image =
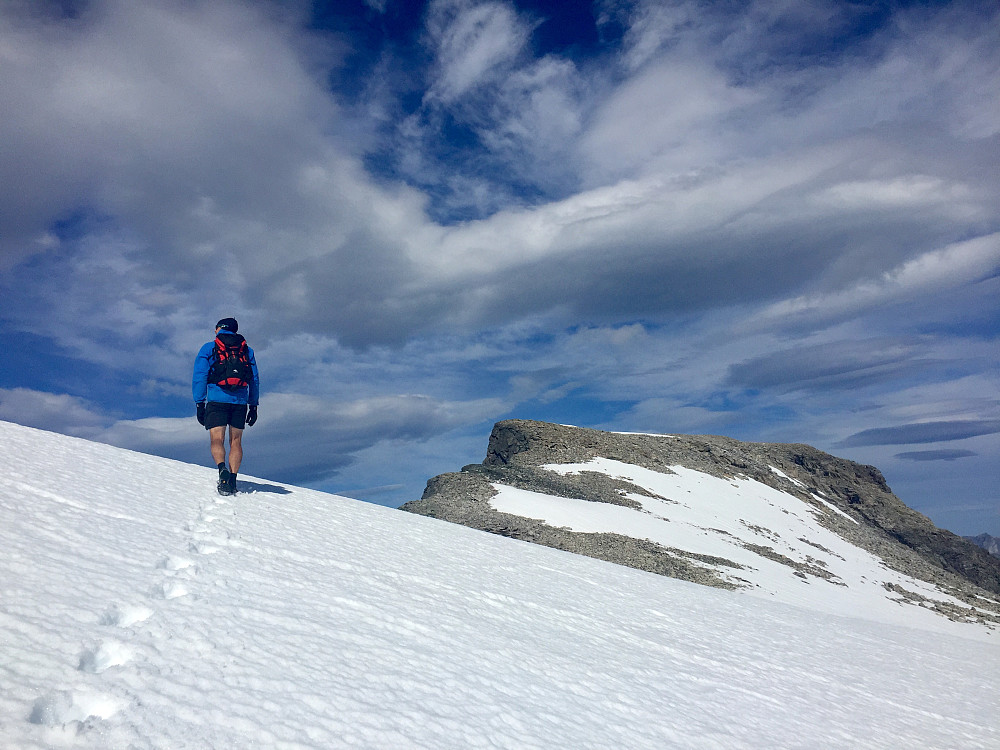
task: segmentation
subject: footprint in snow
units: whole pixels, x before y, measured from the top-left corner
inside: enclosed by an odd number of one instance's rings
[[[156,568],[162,570],[169,574],[175,574],[181,571],[194,567],[194,562],[186,558],[170,555],[161,559]]]
[[[167,581],[153,587],[151,593],[151,597],[169,600],[182,597],[188,594],[187,588],[177,581]]]
[[[221,547],[205,542],[193,542],[189,544],[189,551],[195,554],[206,555],[210,555],[218,553],[221,549]]]
[[[122,628],[127,628],[131,626],[148,620],[153,614],[153,610],[142,605],[126,606],[112,605],[104,614],[100,620],[100,624]]]
[[[133,650],[123,643],[116,641],[100,642],[97,646],[86,650],[81,654],[79,663],[78,670],[86,673],[99,674],[110,668],[128,663],[133,657]]]
[[[217,516],[210,513],[203,508],[196,519],[186,524],[185,529],[188,531],[198,533],[208,533],[211,529],[210,524],[217,520]]]
[[[53,691],[35,700],[28,719],[30,723],[48,727],[62,727],[73,735],[81,733],[86,728],[80,725],[92,719],[108,719],[122,709],[122,703],[117,699],[96,693],[77,691]]]

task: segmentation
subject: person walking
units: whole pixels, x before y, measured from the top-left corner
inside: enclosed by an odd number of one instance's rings
[[[242,434],[245,427],[255,425],[259,400],[259,376],[254,354],[242,335],[238,334],[238,321],[234,318],[224,318],[216,323],[216,338],[202,346],[195,360],[193,373],[192,390],[198,422],[210,433],[210,451],[219,471],[218,492],[224,495],[236,494],[236,479],[243,457]],[[229,433],[229,457],[227,466],[225,441],[227,429]]]

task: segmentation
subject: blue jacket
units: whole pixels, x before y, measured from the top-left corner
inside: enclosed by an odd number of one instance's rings
[[[208,383],[208,374],[212,363],[214,346],[214,339],[202,346],[195,360],[193,373],[192,390],[194,401],[198,403],[206,401],[222,403],[258,405],[259,401],[259,377],[253,349],[248,346],[248,355],[252,370],[252,380],[248,386],[236,389],[224,389],[212,383]]]

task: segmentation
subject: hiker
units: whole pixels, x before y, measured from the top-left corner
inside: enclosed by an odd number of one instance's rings
[[[259,378],[253,351],[238,332],[238,321],[232,317],[219,320],[216,326],[216,338],[202,346],[195,360],[192,387],[198,421],[210,432],[210,451],[219,471],[218,492],[225,495],[236,494],[236,479],[242,459],[242,434],[245,426],[252,426],[256,423],[259,397]],[[229,460],[227,466],[225,442],[227,426],[229,430]]]

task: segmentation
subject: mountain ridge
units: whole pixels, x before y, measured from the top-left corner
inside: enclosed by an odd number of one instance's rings
[[[405,504],[401,509],[698,583],[725,588],[753,588],[732,571],[756,567],[758,559],[779,562],[800,578],[838,583],[830,567],[841,564],[812,538],[819,530],[799,539],[778,539],[750,518],[738,518],[742,537],[731,545],[742,557],[742,565],[731,555],[705,554],[705,550],[670,542],[670,532],[658,541],[608,531],[585,532],[546,522],[531,508],[528,516],[495,507],[505,487],[536,494],[535,506],[545,506],[545,496],[621,506],[621,513],[650,514],[646,507],[667,500],[634,481],[588,469],[587,463],[601,459],[668,475],[681,467],[718,480],[751,483],[757,492],[774,491],[797,499],[817,525],[875,557],[878,564],[932,587],[940,596],[914,590],[905,580],[884,580],[884,590],[896,601],[906,601],[954,619],[1000,624],[1000,562],[963,538],[937,527],[894,495],[878,469],[833,456],[805,444],[748,443],[720,436],[653,435],[617,433],[525,420],[507,420],[494,425],[484,462],[463,467],[461,471],[431,478],[421,500]],[[756,555],[747,563],[745,550]]]

